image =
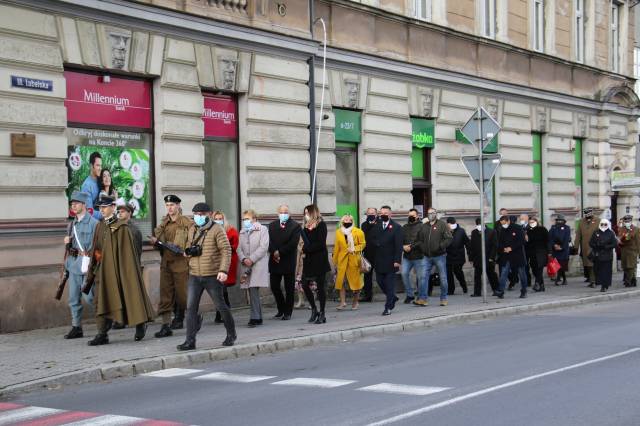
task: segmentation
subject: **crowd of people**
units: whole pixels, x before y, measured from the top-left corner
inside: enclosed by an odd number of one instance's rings
[[[250,209],[243,212],[241,229],[237,230],[221,211],[215,211],[202,201],[192,208],[193,219],[182,214],[180,197],[173,195],[164,196],[166,214],[148,239],[161,251],[160,278],[160,298],[157,315],[151,306],[142,277],[142,236],[131,220],[133,206],[116,204],[115,193],[101,192],[96,203],[100,211],[100,221],[88,213],[92,194],[76,190],[70,200],[74,216],[65,239],[68,249],[65,267],[69,273],[69,301],[73,328],[63,337],[70,339],[82,337],[82,298],[94,305],[98,332],[88,345],[96,346],[109,343],[108,333],[111,328],[135,327],[135,341],[143,340],[147,324],[158,317],[162,325],[155,338],[165,338],[186,325],[186,338],[178,350],[195,350],[197,334],[204,322],[199,310],[201,296],[205,290],[216,305],[216,322],[224,324],[226,331],[225,346],[232,346],[238,337],[229,299],[228,287],[238,284],[246,292],[250,307],[249,328],[263,325],[261,290],[269,287],[278,308],[274,318],[286,321],[293,317],[295,293],[303,293],[311,311],[308,323],[321,324],[326,323],[327,287],[331,284],[339,294],[338,310],[359,310],[360,303],[373,301],[373,276],[385,297],[383,316],[391,315],[399,299],[396,294],[396,274],[400,272],[405,292],[404,304],[427,307],[434,287],[439,286],[439,306],[448,306],[448,296],[456,292],[456,280],[463,293],[469,292],[463,268],[468,259],[474,267],[473,297],[482,296],[482,243],[486,252],[484,270],[494,296],[501,299],[520,282],[520,298],[526,298],[528,287],[537,292],[546,290],[544,269],[550,261],[558,266],[552,280],[556,286],[566,285],[570,255],[581,255],[587,284],[605,291],[611,286],[613,251],[620,247],[625,286],[636,286],[636,265],[640,251],[640,231],[633,225],[631,216],[624,216],[615,233],[608,220],[595,218],[593,209],[584,209],[574,243],[564,215],[559,214],[548,231],[536,217],[509,215],[505,209],[500,210],[500,219],[492,226],[486,224],[483,243],[480,217],[469,237],[454,217],[440,218],[435,208],[429,208],[423,220],[416,209],[411,209],[404,225],[393,220],[391,206],[366,209],[366,220],[358,227],[352,215],[342,215],[336,228],[331,258],[328,249],[328,227],[316,204],[305,206],[302,224],[293,219],[286,204],[278,206],[277,219],[262,225],[256,212]],[[347,305],[347,291],[352,293],[351,305]]]

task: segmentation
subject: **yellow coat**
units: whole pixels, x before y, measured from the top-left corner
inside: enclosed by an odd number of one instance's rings
[[[355,253],[348,253],[348,244],[344,235],[339,228],[336,233],[334,248],[332,259],[337,270],[335,286],[336,289],[342,289],[345,276],[346,276],[349,286],[352,291],[359,291],[364,285],[362,273],[360,271],[360,258],[365,246],[365,237],[363,231],[354,226],[352,233],[354,240]]]

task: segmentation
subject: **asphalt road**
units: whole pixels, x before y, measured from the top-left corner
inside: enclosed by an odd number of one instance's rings
[[[543,425],[548,426],[595,425],[640,426],[640,303],[632,299],[627,301],[496,319],[293,351],[258,357],[206,364],[196,370],[170,370],[104,384],[91,384],[18,396],[9,402],[31,406],[105,413],[202,425],[374,425],[391,424],[460,426],[465,425]]]

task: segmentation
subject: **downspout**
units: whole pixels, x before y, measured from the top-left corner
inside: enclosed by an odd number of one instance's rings
[[[309,87],[309,135],[310,180],[310,199],[313,204],[317,203],[317,192],[315,191],[317,162],[316,158],[317,154],[316,139],[316,122],[315,99],[315,53],[307,61],[309,69],[309,79],[308,83]],[[308,0],[309,14],[309,26],[310,36],[313,41],[314,35],[314,28],[315,19],[314,0]]]

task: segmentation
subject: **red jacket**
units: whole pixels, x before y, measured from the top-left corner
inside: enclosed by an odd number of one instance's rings
[[[236,280],[238,265],[238,259],[237,250],[239,243],[239,233],[234,227],[230,227],[227,231],[226,234],[232,249],[232,254],[231,261],[228,273],[228,277],[225,284],[228,285],[235,284]]]

